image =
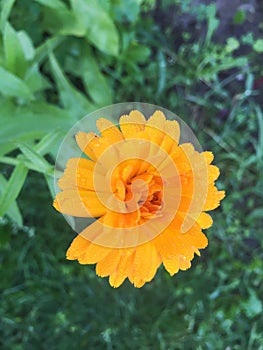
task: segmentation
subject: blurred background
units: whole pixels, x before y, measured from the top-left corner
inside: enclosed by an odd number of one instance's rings
[[[170,350],[192,349],[263,350],[263,318],[262,314],[263,280],[262,226],[263,220],[263,116],[261,107],[263,100],[263,3],[259,0],[220,0],[214,1],[180,0],[2,0],[0,20],[0,227],[0,348],[4,350],[59,349],[153,349]],[[161,268],[152,282],[137,290],[127,281],[118,290],[110,287],[107,280],[95,276],[94,266],[83,266],[65,259],[65,252],[75,235],[62,216],[52,207],[53,195],[53,168],[58,147],[68,129],[89,112],[110,104],[127,101],[140,101],[160,105],[179,115],[193,130],[205,150],[212,150],[215,155],[215,162],[222,171],[217,186],[228,193],[220,208],[213,213],[214,225],[207,232],[209,245],[199,258],[195,257],[191,269],[171,277]]]

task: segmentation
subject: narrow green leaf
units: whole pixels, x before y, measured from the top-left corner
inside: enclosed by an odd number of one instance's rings
[[[115,25],[108,13],[101,7],[98,1],[94,0],[89,0],[88,2],[84,0],[71,0],[72,7],[74,12],[76,16],[86,29],[86,36],[89,41],[96,47],[105,53],[113,55],[117,55],[119,51],[119,38],[117,30]]]
[[[50,150],[55,147],[64,135],[61,131],[62,130],[54,130],[43,137],[34,148],[34,149],[38,154],[43,155],[47,154]]]
[[[20,192],[22,188],[26,178],[28,171],[28,169],[21,163],[17,165],[13,171],[11,176],[1,196],[0,205],[0,217],[4,215],[9,209],[13,202],[14,203]]]
[[[60,99],[63,105],[71,114],[76,116],[77,118],[82,117],[93,109],[94,107],[83,94],[82,94],[67,80],[54,55],[50,52],[49,57],[52,71],[59,91]]]
[[[51,9],[61,10],[66,8],[65,4],[62,1],[58,0],[33,0],[36,2],[40,3],[40,4],[45,6],[48,7],[53,8]]]
[[[14,158],[6,156],[7,157],[0,157],[0,163],[1,163],[14,166],[18,165],[21,163],[27,168],[30,170],[32,170],[38,172],[43,172],[42,170],[30,161],[29,161],[23,158],[26,158],[20,154],[18,157]]]
[[[24,75],[27,67],[27,64],[23,50],[18,36],[17,33],[11,25],[7,22],[4,29],[3,42],[7,69],[14,74],[22,78],[23,78]]]
[[[15,0],[2,0],[1,7],[1,11],[0,20],[1,30],[3,31],[12,8],[15,2]]]
[[[23,224],[23,219],[19,208],[15,200],[10,206],[6,213],[9,217],[9,218],[15,222],[20,226],[24,225]],[[0,173],[0,199],[7,185],[7,182],[4,176]]]
[[[212,36],[213,36],[214,32],[218,26],[219,25],[219,21],[216,17],[216,10],[217,12],[216,5],[215,4],[211,4],[206,7],[207,16],[208,23],[207,26],[207,32],[205,40],[205,44],[208,45],[210,44]]]
[[[45,174],[44,176],[52,198],[55,198],[56,193],[55,192],[54,177],[55,176],[47,175]]]
[[[29,68],[25,76],[24,81],[30,89],[32,93],[34,93],[38,91],[44,90],[51,87],[51,85],[49,81],[40,73],[39,68],[37,64],[33,64],[30,69]]]
[[[40,155],[34,150],[28,146],[29,145],[19,143],[17,146],[29,161],[36,166],[39,171],[44,173],[47,174],[51,172],[52,170],[52,166],[47,162],[45,158]]]
[[[263,114],[261,108],[258,106],[255,107],[255,108],[258,121],[258,137],[257,152],[257,156],[259,161],[262,161],[263,159]]]
[[[4,68],[0,67],[0,82],[1,80],[0,89],[0,93],[1,93],[5,96],[10,96],[23,98],[28,100],[33,98],[33,96],[29,88],[28,87],[22,80],[6,70]]]
[[[31,39],[25,31],[20,31],[16,33],[18,38],[24,54],[24,56],[26,59],[27,60],[32,60],[34,57],[35,51],[33,43]]]
[[[45,41],[45,42],[36,48],[35,52],[34,63],[41,64],[44,59],[58,46],[65,40],[65,38],[61,36],[53,36]]]

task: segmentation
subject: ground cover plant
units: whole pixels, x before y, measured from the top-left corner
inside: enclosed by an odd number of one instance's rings
[[[170,0],[162,1],[28,0],[3,0],[1,4],[0,73],[0,250],[1,293],[0,314],[0,344],[2,349],[201,349],[263,349],[262,287],[263,267],[262,241],[263,195],[263,128],[262,99],[263,7],[260,1],[234,1],[229,8],[226,1],[190,1]],[[151,283],[138,290],[126,282],[118,289],[112,289],[106,280],[97,278],[93,266],[84,266],[65,260],[65,253],[73,237],[73,232],[62,217],[52,208],[53,188],[53,168],[58,147],[68,129],[87,113],[107,105],[127,101],[141,101],[159,105],[175,112],[193,129],[204,149],[213,150],[217,164],[221,170],[218,187],[226,190],[226,198],[213,215],[214,225],[208,232],[209,246],[190,270],[178,273],[172,278],[161,268]]]

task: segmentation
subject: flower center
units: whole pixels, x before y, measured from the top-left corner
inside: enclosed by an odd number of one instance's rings
[[[149,164],[145,164],[146,162],[141,160],[137,160],[132,166],[130,163],[124,164],[123,163],[117,167],[118,177],[114,176],[116,180],[115,185],[115,191],[114,191],[116,198],[124,202],[126,207],[127,212],[139,211],[140,215],[140,218],[147,220],[156,215],[162,209],[163,189],[163,184],[160,174]]]

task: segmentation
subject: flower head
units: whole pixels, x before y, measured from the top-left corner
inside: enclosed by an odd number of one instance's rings
[[[98,219],[83,230],[73,241],[67,252],[67,259],[77,260],[82,264],[96,264],[96,271],[99,276],[109,276],[110,284],[114,287],[120,286],[127,277],[137,288],[152,280],[161,263],[171,275],[189,268],[195,253],[200,256],[199,249],[206,248],[208,241],[202,230],[212,226],[212,219],[206,212],[218,207],[225,191],[218,191],[214,184],[219,174],[219,169],[211,163],[214,157],[211,152],[197,152],[191,143],[179,144],[180,134],[179,122],[167,119],[161,111],[157,111],[147,120],[138,110],[134,110],[128,115],[123,115],[119,121],[119,127],[107,120],[102,118],[97,121],[97,126],[101,136],[91,133],[79,132],[76,136],[77,143],[85,157],[69,159],[63,175],[59,180],[58,185],[62,191],[58,193],[54,202],[54,207],[64,214],[79,217],[92,217]]]

